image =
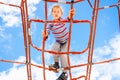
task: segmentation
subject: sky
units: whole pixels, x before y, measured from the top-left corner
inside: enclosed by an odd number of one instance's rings
[[[4,5],[0,4],[0,59],[11,60],[23,62],[25,62],[25,52],[24,47],[23,34],[20,10],[17,8]],[[95,41],[93,58],[93,62],[97,62],[111,59],[116,58],[120,58],[120,39],[118,15],[117,8],[115,7],[111,7],[113,8],[109,8],[102,10],[100,10],[98,14],[98,19],[97,24]],[[95,65],[92,66],[91,80],[120,80],[120,71],[119,64],[120,66],[120,61],[116,61],[112,62],[103,64]],[[87,47],[89,36],[89,32],[90,28],[89,24],[83,23],[76,23],[78,24],[73,24],[72,29],[71,42],[70,51],[81,51]],[[27,76],[26,67],[25,65],[6,63],[0,62],[0,80],[27,80]],[[45,19],[44,6],[44,2],[41,0],[28,0],[28,7],[29,19]],[[74,20],[91,20],[92,18],[92,10],[89,5],[87,1],[87,0],[83,1],[85,2],[78,3],[74,5],[75,11]],[[42,37],[41,35],[44,25],[43,23],[32,22],[31,25],[31,33],[32,43],[36,46],[41,48],[42,42]],[[87,61],[87,53],[83,53],[85,54],[77,55],[70,55],[71,63],[71,65],[86,63]],[[32,63],[40,65],[42,65],[41,52],[31,47],[31,57]],[[37,68],[32,66],[32,79],[35,80],[43,80],[43,78],[42,69]],[[71,69],[73,78],[74,77],[79,77],[80,75],[84,75],[86,72],[86,67],[80,67],[78,68]],[[46,80],[55,80],[60,74],[61,73],[56,73],[46,70]],[[108,6],[114,4],[115,4],[119,1],[117,0],[100,0],[100,7],[104,6]],[[50,50],[54,41],[53,35],[51,34],[47,40],[44,48]],[[53,63],[53,57],[50,53],[45,53],[45,62],[46,66],[47,66]],[[70,5],[63,4],[59,4],[63,9],[63,13],[64,13],[62,17],[64,18],[68,16],[69,8],[70,10]],[[20,5],[21,0],[0,0],[0,2],[9,3],[17,5]],[[48,20],[52,20],[53,19],[50,13],[51,6],[55,4],[53,3],[48,3]],[[69,24],[67,22],[66,27],[69,28]],[[89,0],[93,3],[94,0]],[[78,79],[81,80],[85,80],[83,79]],[[71,0],[67,0],[65,1],[69,1]]]

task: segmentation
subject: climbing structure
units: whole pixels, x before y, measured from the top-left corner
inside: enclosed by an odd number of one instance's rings
[[[92,65],[100,64],[105,63],[107,63],[113,61],[120,60],[120,58],[110,59],[112,60],[107,60],[99,62],[94,62],[92,61],[94,48],[94,42],[96,34],[96,27],[98,15],[99,10],[101,10],[107,8],[116,7],[118,11],[119,18],[119,30],[120,28],[120,11],[119,7],[120,3],[120,0],[118,0],[118,2],[119,3],[108,6],[99,7],[100,0],[94,0],[94,4],[92,4],[90,0],[87,0],[88,3],[92,10],[92,17],[91,15],[92,20],[76,20],[64,21],[66,20],[60,21],[66,23],[70,23],[69,30],[68,48],[67,50],[68,58],[69,67],[63,69],[69,70],[69,72],[70,80],[77,80],[81,78],[84,78],[86,80],[92,80],[90,79],[91,75]],[[45,66],[45,61],[44,56],[46,51],[47,52],[51,54],[55,54],[56,52],[49,50],[45,50],[45,38],[42,39],[42,48],[39,48],[32,43],[31,36],[31,30],[30,32],[31,27],[31,23],[34,22],[44,23],[44,31],[46,31],[47,22],[48,23],[52,23],[56,21],[52,21],[48,20],[47,15],[48,15],[47,8],[48,4],[47,3],[51,2],[56,3],[67,4],[71,5],[71,7],[72,9],[74,4],[79,3],[84,1],[86,0],[72,0],[69,2],[68,2],[64,0],[43,0],[45,7],[44,5],[45,20],[35,19],[28,19],[28,12],[27,1],[30,1],[28,0],[21,0],[21,4],[20,6],[11,4],[7,4],[2,2],[0,2],[0,4],[2,4],[19,8],[21,12],[22,24],[23,32],[24,42],[24,46],[26,57],[26,62],[19,62],[8,60],[0,60],[0,62],[6,62],[20,64],[25,64],[27,69],[27,74],[28,80],[32,80],[31,67],[32,66],[33,66],[44,69],[43,70],[43,79],[46,80],[46,70],[50,70]],[[76,24],[74,23],[86,23],[90,25],[90,33],[89,40],[87,48],[86,48],[82,51],[78,52],[72,51],[70,51],[71,33],[72,29],[72,24]],[[88,62],[84,64],[75,65],[71,66],[70,61],[69,53],[70,54],[84,54],[85,52],[88,53]],[[32,47],[37,50],[41,52],[42,52],[42,66],[31,63],[31,59],[30,55],[31,55],[30,51],[30,47]],[[76,67],[86,66],[86,75],[79,75],[79,77],[77,77],[73,78],[71,71],[71,69],[78,68]],[[61,54],[66,54],[66,52],[58,52]]]

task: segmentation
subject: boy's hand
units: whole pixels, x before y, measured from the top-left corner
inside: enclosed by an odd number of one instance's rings
[[[42,36],[46,38],[48,37],[48,32],[45,33],[45,31],[42,31]]]
[[[74,8],[73,10],[72,8],[69,13],[69,19],[72,19],[73,15],[74,17],[75,12]]]

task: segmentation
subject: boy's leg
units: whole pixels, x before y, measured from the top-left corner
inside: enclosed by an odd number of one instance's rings
[[[68,67],[68,63],[67,54],[60,54],[61,67],[63,68]],[[62,45],[61,48],[61,52],[67,52],[68,43],[66,43]],[[66,72],[66,71],[65,70],[65,72]]]
[[[56,54],[53,54],[54,60],[54,64],[49,65],[49,69],[53,70],[55,72],[59,72],[55,70],[59,68],[59,56],[56,52]],[[53,44],[52,51],[58,52],[60,48],[60,44],[56,42]]]
[[[59,52],[60,46],[61,45],[57,42],[55,42],[52,47],[52,51]],[[59,55],[57,54],[53,54],[54,60],[54,62],[59,62]]]
[[[60,55],[61,67],[63,68],[68,67],[68,63],[67,54],[62,54]],[[61,74],[56,80],[67,80],[68,76],[67,70],[64,70]],[[61,52],[66,52],[67,50],[68,43],[64,43],[66,44],[61,45]]]
[[[68,63],[67,54],[60,54],[61,67],[63,68],[68,67]],[[67,70],[64,70],[61,74],[56,80],[67,80],[68,76]],[[67,52],[67,49],[68,43],[66,43],[60,46],[61,49],[61,52]]]

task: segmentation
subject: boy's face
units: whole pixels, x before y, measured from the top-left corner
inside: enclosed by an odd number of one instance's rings
[[[52,15],[55,20],[59,19],[62,15],[62,12],[60,8],[56,7],[54,7],[52,11]]]

